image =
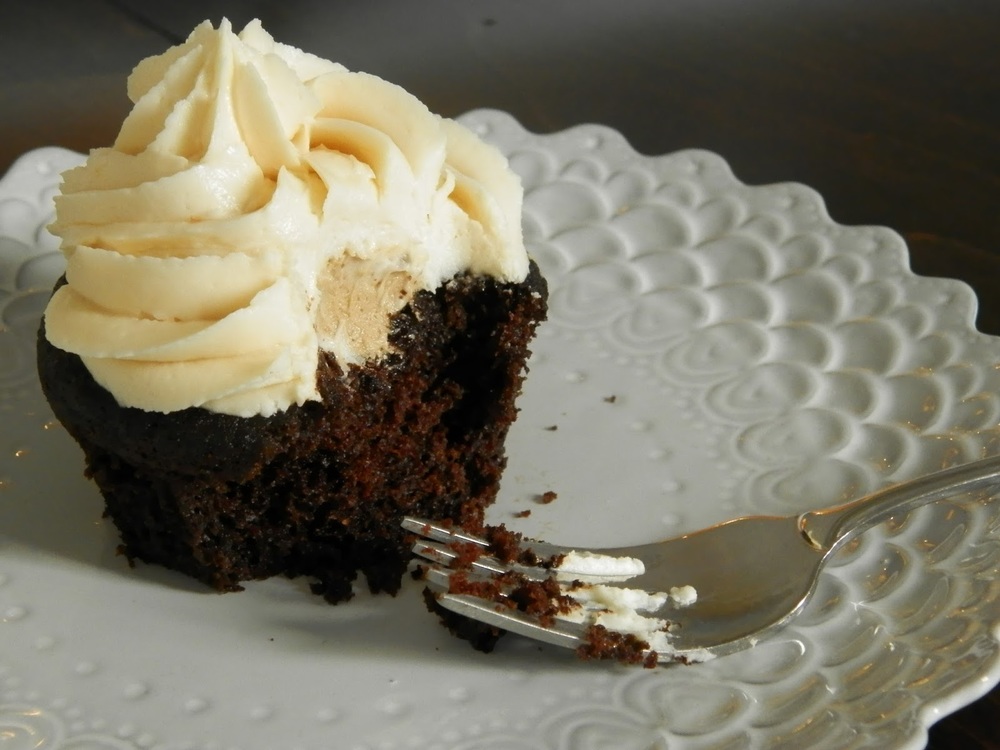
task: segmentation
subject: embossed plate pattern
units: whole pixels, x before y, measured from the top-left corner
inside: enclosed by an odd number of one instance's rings
[[[0,738],[4,750],[45,747],[66,750],[380,749],[761,748],[914,748],[923,745],[928,724],[984,693],[1000,679],[1000,503],[959,497],[872,530],[838,557],[804,616],[790,629],[747,652],[693,667],[650,671],[577,663],[564,652],[509,638],[491,655],[478,654],[446,634],[423,609],[416,584],[394,599],[361,594],[346,607],[326,607],[299,582],[268,580],[235,595],[212,595],[180,576],[144,565],[130,571],[119,557],[96,490],[82,477],[79,452],[46,408],[34,375],[32,337],[61,260],[46,230],[59,171],[81,158],[58,148],[26,154],[0,183]],[[828,505],[885,484],[999,449],[1000,341],[973,330],[975,298],[964,284],[912,275],[901,238],[884,228],[836,226],[815,193],[798,185],[744,186],[718,156],[696,150],[644,158],[610,129],[588,125],[545,137],[528,133],[502,112],[477,111],[464,120],[507,153],[526,186],[525,235],[551,286],[551,317],[541,330],[510,446],[510,463],[492,519],[561,542],[591,545],[647,541],[748,512],[789,512]],[[549,489],[559,495],[550,505],[537,501]]]

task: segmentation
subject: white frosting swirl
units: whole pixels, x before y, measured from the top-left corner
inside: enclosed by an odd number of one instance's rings
[[[54,225],[67,259],[66,285],[56,291],[45,314],[46,332],[51,344],[80,356],[92,375],[124,405],[163,413],[194,406],[242,416],[267,415],[318,397],[316,378],[319,350],[331,351],[343,367],[386,354],[389,319],[420,289],[432,289],[464,270],[517,283],[529,269],[520,229],[521,187],[502,155],[455,122],[438,117],[398,86],[275,42],[255,20],[237,36],[225,20],[216,30],[206,21],[182,44],[140,63],[127,81],[134,106],[112,147],[93,150],[84,166],[65,172]]]

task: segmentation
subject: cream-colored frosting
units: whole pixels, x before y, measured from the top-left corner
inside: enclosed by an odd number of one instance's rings
[[[386,354],[389,319],[421,289],[433,289],[460,272],[491,275],[503,281],[521,282],[529,270],[520,230],[521,186],[502,155],[455,122],[438,117],[398,86],[275,42],[255,20],[237,36],[225,20],[217,30],[205,21],[184,43],[140,63],[127,81],[134,106],[112,147],[93,150],[84,166],[65,172],[53,227],[67,259],[67,284],[55,292],[44,317],[50,343],[80,356],[92,375],[124,405],[163,413],[194,406],[241,416],[267,415],[317,397],[316,372],[320,350],[330,351],[344,367]]]

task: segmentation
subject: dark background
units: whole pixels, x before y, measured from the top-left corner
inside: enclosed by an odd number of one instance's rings
[[[822,193],[833,218],[844,224],[886,224],[905,236],[916,272],[964,279],[978,292],[980,330],[1000,335],[1000,23],[1000,0],[387,0],[190,1],[157,3],[121,0],[6,2],[0,17],[0,171],[30,148],[51,144],[81,150],[110,143],[129,108],[123,79],[138,60],[183,39],[198,21],[228,16],[237,29],[256,16],[276,39],[400,83],[444,116],[483,106],[507,110],[531,130],[546,132],[593,121],[617,128],[642,153],[657,154],[694,146],[723,154],[741,180],[750,183],[800,181]],[[933,727],[929,748],[1000,748],[1000,688]]]

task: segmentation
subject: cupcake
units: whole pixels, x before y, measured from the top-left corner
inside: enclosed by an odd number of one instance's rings
[[[182,44],[138,64],[127,82],[133,106],[113,146],[92,151],[85,164],[64,174],[53,229],[68,262],[46,310],[38,338],[38,369],[43,390],[56,416],[84,451],[86,474],[97,482],[127,558],[174,568],[224,591],[276,574],[311,576],[316,591],[334,602],[349,598],[359,571],[372,591],[397,591],[410,554],[398,521],[408,513],[478,527],[495,496],[505,461],[504,442],[524,375],[529,342],[545,314],[546,284],[525,251],[520,229],[521,186],[502,155],[453,121],[436,116],[414,97],[393,84],[278,43],[255,21],[237,35],[225,20],[217,29],[206,21]]]

